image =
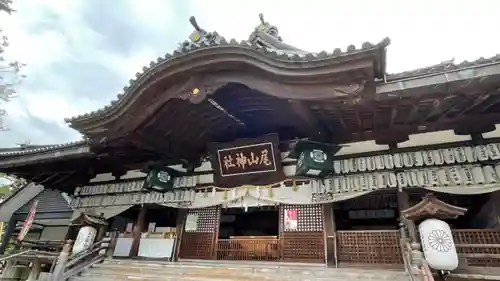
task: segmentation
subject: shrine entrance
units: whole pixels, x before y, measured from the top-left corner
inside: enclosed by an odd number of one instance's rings
[[[182,217],[184,231],[181,231],[179,257],[181,259],[202,259],[252,261],[273,261],[296,262],[325,263],[325,238],[323,223],[323,206],[319,204],[309,205],[287,205],[281,204],[277,206],[259,206],[247,207],[235,206],[231,208],[218,206],[188,209],[186,215]]]
[[[374,192],[373,194],[367,195],[344,201],[329,207],[333,209],[333,213],[335,218],[336,238],[334,248],[336,262],[340,264],[347,264],[351,265],[356,264],[363,265],[372,264],[399,265],[403,263],[400,245],[400,236],[398,228],[398,218],[399,214],[396,193],[392,192]]]
[[[279,208],[276,206],[260,206],[262,207],[239,208],[232,208],[222,209],[221,215],[216,254],[216,258],[220,260],[253,260],[272,261],[279,260],[280,256],[279,243],[279,224],[280,220],[279,215]]]

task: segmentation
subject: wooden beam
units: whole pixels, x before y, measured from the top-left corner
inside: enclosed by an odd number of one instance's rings
[[[410,124],[413,122],[411,122],[414,118],[415,115],[418,111],[420,107],[420,103],[417,104],[412,106],[412,109],[408,115],[408,117],[406,119],[405,124]]]
[[[290,106],[295,114],[301,121],[301,122],[305,124],[306,132],[312,137],[316,139],[323,140],[330,139],[331,133],[325,126],[321,126],[320,121],[314,117],[310,109],[306,107],[304,103],[300,101],[295,100],[290,102]]]
[[[56,173],[51,175],[50,175],[44,179],[40,181],[39,182],[35,180],[32,181],[34,181],[40,183],[38,184],[42,184],[42,185],[59,176],[60,174],[61,173]]]
[[[397,105],[393,105],[391,110],[391,114],[389,127],[392,127],[394,125],[394,121],[397,116],[398,112],[398,110]]]
[[[437,114],[438,114],[441,109],[441,108],[444,103],[440,100],[442,99],[435,98],[433,102],[433,109],[421,120],[425,120],[424,121]]]
[[[342,114],[340,108],[338,104],[335,104],[334,107],[336,116],[337,116],[339,122],[343,127],[346,132],[348,129],[346,125]]]
[[[480,96],[474,100],[474,102],[460,111],[455,114],[454,117],[456,118],[460,117],[465,114],[469,111],[473,109],[477,106],[484,102],[486,100],[492,95],[490,94],[486,94],[481,96]]]
[[[440,99],[439,102],[439,106],[432,111],[432,112],[428,114],[426,118],[422,120],[426,121],[432,117],[436,117],[434,121],[432,122],[436,122],[438,121],[442,118],[455,107],[457,104],[452,102],[455,100],[463,98],[463,96],[462,96],[452,95],[454,96],[450,96]]]
[[[353,108],[355,117],[360,131],[364,131],[364,129],[362,121],[360,117],[359,111],[358,108]]]
[[[50,183],[51,186],[55,186],[60,183],[66,180],[71,177],[73,177],[75,173],[73,172],[61,177],[58,179]]]
[[[478,113],[482,113],[487,111],[492,107],[496,105],[500,102],[500,93],[499,91],[493,92],[495,93],[490,94],[490,96],[492,99],[490,102],[476,105],[476,107],[472,110]]]
[[[143,134],[145,133],[140,133],[136,131],[135,131],[130,134],[130,135],[134,142],[135,142],[139,145],[145,147],[149,150],[156,152],[158,154],[163,155],[168,149],[167,143],[159,144],[156,140],[152,140],[152,138],[148,138],[144,135]],[[166,153],[164,157],[167,157]]]

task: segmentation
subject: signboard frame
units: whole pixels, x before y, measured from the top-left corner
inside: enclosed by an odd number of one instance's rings
[[[276,183],[286,179],[282,169],[281,156],[279,145],[279,138],[277,134],[269,134],[258,138],[246,139],[241,139],[228,143],[213,143],[209,144],[209,148],[212,166],[214,169],[214,185],[222,187],[234,187],[248,184],[257,185],[264,185]]]

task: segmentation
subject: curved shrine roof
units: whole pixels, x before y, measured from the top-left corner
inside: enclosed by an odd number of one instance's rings
[[[234,39],[227,40],[216,32],[207,32],[200,28],[192,16],[190,20],[195,29],[194,34],[190,35],[191,42],[187,41],[181,43],[179,48],[172,53],[168,53],[163,57],[159,57],[135,75],[135,79],[129,80],[129,84],[123,88],[123,92],[117,95],[117,98],[104,107],[95,111],[70,118],[64,120],[74,127],[81,122],[104,115],[119,107],[122,102],[137,94],[137,89],[145,84],[147,80],[160,71],[167,72],[174,72],[173,69],[181,68],[185,71],[192,71],[189,66],[196,67],[196,62],[210,65],[219,59],[223,64],[226,57],[228,64],[235,61],[246,63],[250,66],[257,66],[261,70],[270,74],[276,74],[289,76],[309,74],[314,76],[314,71],[329,65],[335,64],[350,60],[358,55],[372,53],[375,57],[377,66],[374,72],[375,77],[383,78],[385,71],[385,49],[390,43],[390,39],[386,38],[376,44],[368,42],[363,43],[360,49],[351,44],[344,50],[337,48],[331,52],[323,51],[318,53],[306,52],[284,43],[279,35],[277,28],[264,21],[263,16],[260,15],[261,24],[257,26],[250,36],[248,41],[244,40],[239,42]]]
[[[193,16],[190,20],[195,30],[190,37],[191,41],[183,42],[172,54],[168,53],[154,61],[137,73],[135,79],[131,79],[128,85],[123,88],[123,93],[118,94],[116,99],[112,101],[105,107],[89,113],[64,120],[76,129],[82,124],[107,117],[120,110],[121,105],[136,98],[139,89],[153,76],[160,72],[177,71],[192,71],[191,66],[207,65],[218,59],[222,63],[230,63],[235,60],[245,62],[271,74],[277,73],[300,77],[307,73],[314,75],[315,71],[329,65],[345,62],[357,57],[367,56],[372,58],[375,64],[374,77],[376,83],[381,84],[439,73],[444,73],[455,70],[471,68],[500,62],[500,54],[490,58],[481,58],[471,62],[465,61],[457,64],[452,60],[424,68],[392,74],[385,74],[385,49],[390,44],[390,40],[386,38],[376,44],[366,42],[362,44],[361,48],[357,48],[353,45],[348,46],[344,51],[338,48],[331,52],[310,53],[284,43],[276,27],[264,21],[264,17],[260,14],[260,23],[251,34],[247,41],[228,40],[214,32],[208,32],[200,28]],[[88,145],[87,141],[78,141],[63,144],[40,146],[22,146],[18,148],[0,149],[0,156],[5,157],[48,152],[63,149]]]

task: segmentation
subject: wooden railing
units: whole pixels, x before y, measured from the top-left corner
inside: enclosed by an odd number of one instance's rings
[[[63,281],[79,273],[95,264],[103,261],[107,257],[111,257],[115,247],[118,234],[113,232],[111,236],[95,243],[84,251],[70,255],[72,247],[72,241],[68,241],[64,247],[55,265],[51,270],[52,276],[51,281]]]
[[[339,263],[343,262],[353,264],[403,264],[403,258],[401,252],[399,230],[369,230],[367,231],[337,231],[338,247],[338,252],[337,254]]]
[[[403,259],[405,267],[405,270],[409,277],[410,281],[434,281],[434,277],[430,268],[425,260],[423,260],[421,265],[414,269],[411,262],[411,255],[412,249],[408,239],[401,239],[400,242]]]
[[[217,259],[222,260],[249,260],[272,261],[279,260],[280,254],[279,239],[274,236],[247,236],[245,237],[230,237],[230,239],[219,239],[217,245]]]
[[[406,273],[408,274],[410,281],[416,281],[413,275],[411,261],[411,252],[412,250],[409,242],[408,239],[405,239],[401,238],[400,241],[401,250],[404,264]]]
[[[422,263],[422,264],[419,269],[420,269],[420,273],[419,276],[421,277],[421,281],[434,281],[434,278],[431,270],[429,266],[425,260]]]
[[[56,260],[63,246],[64,242],[59,240],[53,240],[33,241],[25,240],[20,242],[12,243],[9,248],[14,249],[2,256],[0,254],[0,277],[4,271],[8,261],[13,260],[24,260],[28,261],[37,260],[42,260],[46,262],[51,263]]]
[[[461,265],[461,267],[466,266],[496,267],[500,267],[500,231],[496,229],[467,229],[463,230],[452,230],[454,241],[457,248],[457,252],[462,261],[466,263]]]

